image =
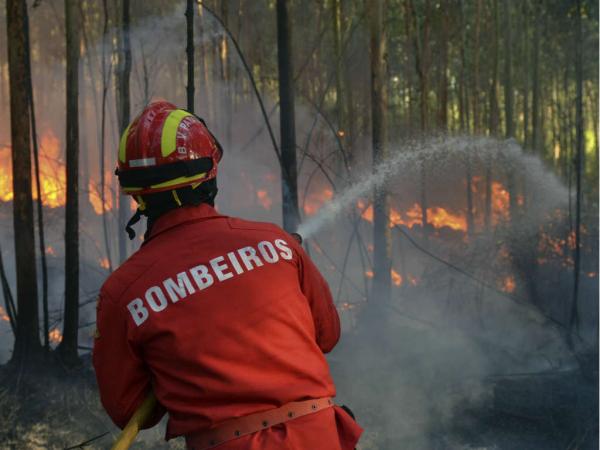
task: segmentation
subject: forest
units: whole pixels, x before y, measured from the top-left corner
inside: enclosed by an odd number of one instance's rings
[[[166,100],[201,117],[224,148],[216,207],[224,215],[274,223],[303,237],[303,246],[329,284],[341,322],[342,339],[327,358],[338,391],[336,400],[351,407],[364,430],[358,450],[435,449],[598,449],[599,254],[599,152],[598,3],[591,0],[191,0],[0,0],[0,341],[0,449],[109,449],[119,433],[100,403],[92,361],[98,291],[107,277],[141,247],[144,223],[136,225],[137,237],[130,241],[124,228],[138,206],[121,193],[116,175],[120,136],[151,101]],[[132,449],[186,448],[181,438],[164,442],[165,420],[139,434]]]

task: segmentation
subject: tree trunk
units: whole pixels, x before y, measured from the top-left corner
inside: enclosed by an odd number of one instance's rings
[[[78,361],[79,278],[79,241],[78,218],[78,200],[79,188],[78,184],[79,132],[78,108],[79,88],[78,78],[79,72],[80,43],[77,7],[75,0],[65,0],[66,61],[66,176],[65,239],[65,299],[63,339],[59,346],[59,351],[63,359],[71,365]]]
[[[277,34],[278,58],[281,138],[281,158],[283,226],[286,231],[291,232],[295,231],[299,223],[297,184],[296,148],[294,98],[294,89],[292,55],[292,37],[291,22],[288,12],[289,1],[285,0],[277,0]]]
[[[532,87],[533,91],[532,106],[532,148],[534,152],[540,151],[541,140],[540,125],[540,80],[539,71],[540,37],[541,27],[539,14],[541,13],[540,9],[539,5],[536,9],[534,29],[533,56],[533,76]]]
[[[524,48],[523,52],[525,69],[524,74],[523,109],[523,144],[526,149],[530,143],[529,124],[529,88],[530,90],[529,81],[530,77],[529,76],[529,13],[528,0],[523,0],[522,7],[523,5],[523,17],[524,23],[523,36],[524,34],[523,43]]]
[[[117,72],[117,112],[119,127],[119,134],[122,135],[128,126],[130,121],[130,84],[131,62],[130,29],[130,4],[129,0],[122,0],[122,18],[121,29],[118,33],[119,43],[119,52]],[[118,232],[119,240],[119,259],[121,263],[127,258],[127,245],[126,236],[123,230],[127,222],[130,211],[130,198],[122,194],[119,197],[118,214],[119,218],[118,223],[119,228]]]
[[[372,141],[373,161],[374,168],[389,158],[389,148],[387,144],[387,84],[385,78],[386,72],[386,36],[383,24],[383,0],[369,0],[367,4],[370,27],[371,100]],[[390,212],[389,197],[386,188],[382,187],[374,193],[374,238],[374,274],[371,298],[380,302],[390,301],[391,293],[391,231],[388,225]]]
[[[512,39],[511,28],[510,5],[510,0],[503,0],[504,14],[504,30],[505,34],[504,39],[505,56],[504,54],[505,64],[504,69],[505,81],[504,85],[505,113],[505,123],[506,129],[505,134],[507,138],[511,138],[515,136],[513,113],[513,103],[514,99],[512,78]]]
[[[16,265],[17,299],[18,315],[15,345],[13,355],[13,361],[24,362],[26,358],[41,351],[38,322],[38,302],[33,215],[33,207],[31,183],[30,128],[30,117],[29,100],[27,94],[27,49],[26,25],[27,17],[26,2],[18,0],[7,0],[6,7],[8,60],[10,92],[11,135],[13,187],[13,217]]]
[[[474,63],[474,84],[472,96],[473,96],[473,117],[475,134],[480,132],[480,122],[479,101],[480,97],[479,88],[480,71],[479,68],[480,54],[481,50],[480,45],[481,0],[477,0],[476,6],[475,29]]]
[[[194,99],[195,87],[194,82],[195,78],[194,74],[195,72],[194,55],[195,51],[194,42],[194,0],[187,0],[186,16],[187,34],[187,44],[186,48],[187,62],[187,86],[186,90],[187,98],[187,110],[192,113],[194,113]]]
[[[495,136],[498,134],[499,119],[498,100],[498,47],[499,35],[498,12],[498,0],[494,0],[493,5],[494,28],[493,43],[492,81],[490,91],[490,111],[489,118],[490,120],[489,125],[490,135]]]
[[[336,100],[335,108],[337,119],[338,137],[342,143],[346,143],[348,130],[345,112],[346,100],[343,62],[343,58],[341,46],[342,35],[341,28],[341,0],[332,0],[331,11],[333,39],[334,46],[335,70]],[[337,160],[337,171],[340,175],[344,173],[343,169],[344,165],[344,154],[339,154]],[[344,149],[347,147],[344,144]]]
[[[44,218],[43,207],[43,202],[40,176],[39,149],[37,138],[37,131],[31,66],[31,49],[29,39],[29,20],[27,14],[25,16],[25,36],[27,40],[25,47],[27,54],[27,91],[29,102],[30,113],[31,135],[33,145],[34,165],[35,180],[37,196],[36,204],[38,228],[38,241],[40,252],[40,259],[42,274],[42,296],[44,349],[49,352],[49,322],[48,299],[48,275],[45,248]]]
[[[576,155],[575,159],[576,191],[575,232],[574,269],[574,279],[568,328],[568,341],[571,347],[573,347],[573,333],[578,333],[579,329],[578,299],[579,289],[580,268],[581,224],[582,181],[584,145],[583,124],[584,124],[583,111],[583,42],[581,18],[581,0],[577,0],[576,31],[575,56],[576,86],[577,90],[576,105]]]
[[[108,92],[108,87],[112,65],[112,61],[108,69],[106,66],[106,51],[109,45],[108,34],[109,13],[108,10],[107,0],[103,0],[103,21],[101,65],[102,67],[102,94],[100,136],[100,159],[99,163],[100,169],[100,179],[102,218],[103,232],[109,272],[112,272],[111,241],[109,238],[108,226],[106,214],[106,188],[105,165],[105,146],[106,114],[106,103]]]
[[[449,29],[448,18],[450,11],[448,10],[442,10],[441,43],[441,70],[439,94],[438,121],[438,127],[445,132],[448,128],[448,65]]]

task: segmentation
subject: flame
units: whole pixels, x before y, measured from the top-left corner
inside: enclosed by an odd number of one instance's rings
[[[391,278],[392,281],[395,286],[401,286],[403,281],[402,277],[397,271],[392,268],[390,272]],[[371,270],[369,270],[365,272],[365,276],[370,279],[374,277],[374,272]]]
[[[267,191],[265,190],[259,190],[256,192],[257,198],[259,202],[265,210],[270,210],[272,205],[272,201]]]
[[[450,228],[454,230],[467,232],[467,223],[466,218],[462,215],[454,214],[442,207],[436,207],[427,208],[428,216],[428,223],[438,229],[445,227]],[[395,226],[402,225],[411,228],[415,225],[422,225],[422,214],[420,205],[416,202],[409,210],[403,213],[394,208],[390,208],[389,225],[390,228]],[[364,220],[373,223],[374,212],[372,204],[365,208],[365,204],[361,199],[357,203],[358,209],[362,211],[361,216]]]
[[[62,334],[58,328],[54,328],[48,333],[50,343],[57,344],[61,342],[63,338]]]
[[[516,283],[514,277],[512,275],[505,277],[502,283],[501,291],[508,293],[512,293],[515,291],[516,287]]]
[[[4,309],[0,306],[0,321],[10,321],[9,317],[6,313]]]
[[[47,246],[45,250],[45,252],[47,255],[56,256],[56,253],[53,247],[51,246]]]
[[[100,266],[105,269],[109,269],[110,265],[110,263],[107,257],[103,257],[105,258],[101,258],[99,262]]]
[[[500,182],[494,181],[491,184],[491,194],[492,216],[492,222],[495,226],[497,224],[502,220],[509,220],[509,215],[510,195],[509,193]]]
[[[403,280],[401,275],[392,268],[391,271],[391,277],[393,284],[397,286],[401,286]]]
[[[41,137],[39,149],[40,175],[40,181],[43,205],[53,208],[65,205],[65,190],[66,180],[65,167],[60,158],[60,141],[50,129]],[[4,147],[0,149],[0,200],[5,201],[11,201],[13,198],[12,183],[12,172],[11,147]],[[38,195],[35,184],[35,179],[32,175],[32,186],[33,198],[36,199]]]
[[[315,215],[322,206],[333,198],[333,190],[328,188],[327,188],[319,192],[313,192],[309,193],[305,199],[304,204],[304,211],[306,215]]]
[[[100,183],[97,183],[90,179],[88,185],[88,197],[89,201],[97,215],[102,215],[102,200]],[[109,211],[113,209],[113,199],[109,184],[107,182],[111,176],[110,172],[106,172],[105,176],[104,197],[104,210]]]

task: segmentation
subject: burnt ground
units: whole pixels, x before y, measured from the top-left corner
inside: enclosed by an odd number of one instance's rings
[[[358,449],[398,450],[402,449],[429,450],[462,449],[499,450],[587,450],[598,449],[598,380],[592,357],[591,369],[564,372],[494,378],[485,381],[492,392],[491,401],[475,406],[467,404],[456,412],[450,421],[439,421],[438,426],[430,427],[425,436],[402,436],[398,438],[370,432],[369,426],[376,417],[376,409],[355,411],[367,431]],[[8,449],[56,449],[75,448],[98,449],[109,448],[118,431],[104,412],[98,398],[94,374],[89,356],[82,358],[82,365],[75,369],[67,369],[54,356],[20,371],[11,365],[0,366],[0,447]],[[165,423],[155,429],[143,432],[133,449],[185,448],[179,438],[166,444],[162,438]],[[105,435],[85,445],[78,445],[104,433]]]

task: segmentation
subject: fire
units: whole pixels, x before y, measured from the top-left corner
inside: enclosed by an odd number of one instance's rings
[[[508,293],[512,293],[515,291],[516,287],[516,283],[514,278],[512,275],[504,278],[501,289],[504,292]]]
[[[450,228],[454,230],[467,232],[467,223],[466,218],[462,215],[454,214],[442,207],[431,207],[427,208],[428,218],[428,223],[438,229],[445,227]],[[420,205],[416,203],[407,211],[402,213],[394,208],[390,208],[389,224],[390,228],[399,225],[403,225],[411,229],[415,225],[421,225],[422,221],[422,214]],[[357,207],[362,211],[361,216],[364,220],[372,223],[374,215],[372,204],[365,208],[365,204],[362,200],[358,200]]]
[[[448,227],[454,230],[461,231],[467,231],[467,225],[465,217],[453,214],[449,212],[443,208],[439,207],[427,208],[428,214],[428,222],[436,228]]]
[[[8,322],[10,320],[8,315],[6,313],[4,309],[0,306],[0,321],[6,321]]]
[[[327,188],[319,192],[313,192],[309,193],[305,199],[304,204],[304,211],[306,215],[312,215],[316,214],[319,209],[325,204],[333,198],[333,190],[328,188]]]
[[[272,204],[272,200],[266,190],[258,190],[256,193],[258,201],[264,209],[269,210],[271,209]]]
[[[51,246],[47,246],[45,250],[45,253],[48,255],[52,256],[56,256],[56,253],[53,247]]]
[[[392,281],[395,286],[401,286],[403,281],[402,277],[397,271],[392,268],[390,272],[391,278]],[[374,276],[374,272],[371,270],[369,270],[365,272],[365,276],[371,280]]]
[[[403,280],[401,275],[393,269],[391,269],[391,276],[393,284],[397,286],[401,286]]]
[[[494,181],[491,184],[491,193],[492,215],[492,223],[495,224],[499,223],[502,220],[509,220],[509,213],[510,195],[509,193],[500,182]]]
[[[100,183],[97,183],[90,179],[88,185],[88,197],[89,201],[93,208],[96,214],[101,215],[103,210],[102,207],[102,200]],[[109,184],[106,181],[110,180],[110,172],[105,173],[104,200],[104,210],[109,211],[113,209],[113,199]]]
[[[54,328],[48,333],[50,343],[57,344],[61,342],[63,338],[62,334],[58,328]]]
[[[40,178],[43,204],[47,206],[53,208],[64,205],[65,201],[65,193],[66,177],[64,165],[60,158],[60,142],[52,131],[48,131],[41,137],[39,150],[40,174]],[[11,147],[4,147],[0,149],[0,200],[5,201],[9,201],[13,200],[12,181],[11,152]],[[35,185],[35,178],[32,176],[32,186],[33,198],[37,200],[37,193]]]
[[[100,266],[105,269],[109,269],[110,265],[110,263],[107,257],[103,257],[105,258],[101,258],[99,262]]]

